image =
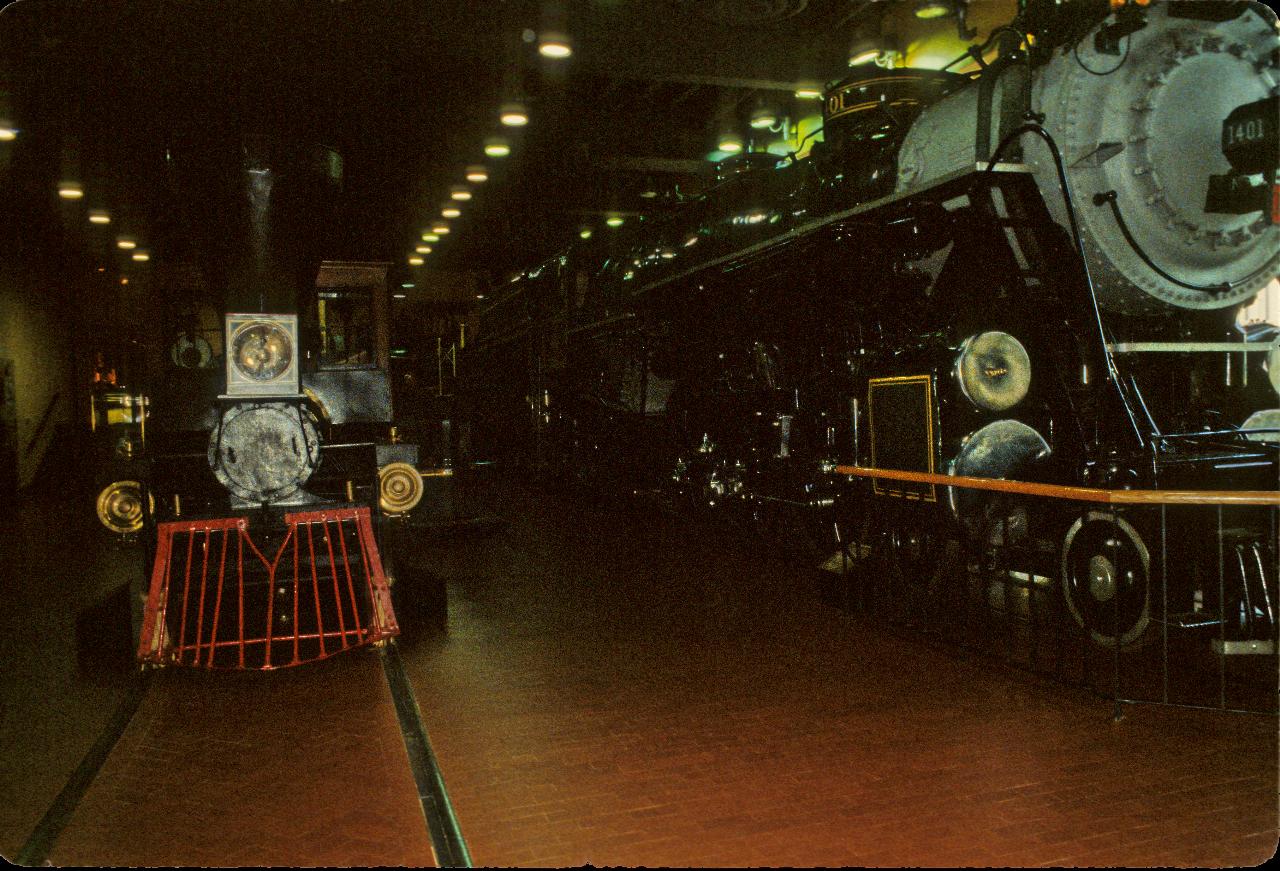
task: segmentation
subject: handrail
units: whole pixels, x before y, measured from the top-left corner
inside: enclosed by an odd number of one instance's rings
[[[835,472],[843,475],[894,480],[995,491],[1108,504],[1164,504],[1265,505],[1280,506],[1280,491],[1153,490],[1116,490],[965,476],[958,476],[854,466],[837,466]]]
[[[57,402],[61,397],[61,391],[57,391],[52,395],[38,424],[28,442],[23,454],[30,454],[44,433],[44,431],[48,425]]]

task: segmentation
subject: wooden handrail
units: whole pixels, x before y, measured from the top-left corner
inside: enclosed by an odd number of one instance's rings
[[[1144,504],[1263,505],[1280,506],[1280,491],[1153,490],[1115,490],[965,476],[957,476],[854,466],[836,466],[836,473],[851,476],[906,481],[944,486],[951,486],[1108,504]]]

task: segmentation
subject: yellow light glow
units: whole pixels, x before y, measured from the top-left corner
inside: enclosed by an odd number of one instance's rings
[[[415,252],[419,254],[429,254],[433,249],[429,246],[424,245],[415,247]]]
[[[731,154],[741,152],[743,144],[740,138],[736,136],[726,136],[722,137],[717,144],[718,149]]]
[[[445,218],[456,218],[461,215],[461,211],[458,207],[449,206],[442,209],[441,215]]]
[[[941,0],[923,0],[917,4],[915,11],[915,15],[918,19],[927,20],[939,18],[949,15],[951,10],[949,4]]]
[[[410,256],[407,261],[409,265],[414,266],[419,266],[423,265],[424,261],[422,257],[416,256]]]
[[[480,183],[487,181],[488,175],[486,168],[478,165],[469,167],[466,169],[466,179],[471,182]]]
[[[134,252],[131,256],[131,260],[139,262],[145,262],[150,259],[148,252],[140,250]]]
[[[426,233],[421,236],[422,241],[427,242],[439,242],[439,235],[434,233]]]
[[[472,194],[467,188],[459,186],[452,189],[450,195],[451,199],[458,201],[468,201],[472,198]]]
[[[0,122],[0,141],[12,141],[16,139],[17,133],[16,129]]]
[[[814,87],[800,87],[794,93],[795,97],[802,99],[822,99],[822,90]]]
[[[120,284],[122,285],[126,285],[130,282],[129,281],[128,277],[122,277],[120,280]]]
[[[510,146],[505,140],[498,138],[493,138],[486,141],[484,148],[484,152],[487,156],[494,157],[504,157],[510,154]]]
[[[625,219],[621,216],[614,215],[607,218],[605,222],[607,226],[616,228],[624,223]]]
[[[100,225],[105,225],[110,223],[110,215],[104,210],[91,210],[88,216],[89,222]]]
[[[58,188],[58,194],[60,198],[71,200],[83,198],[84,193],[83,189],[77,182],[60,182]]]
[[[126,237],[120,237],[117,241],[117,247],[123,250],[128,250],[136,248],[136,242],[133,240]]]
[[[450,233],[450,228],[445,224],[439,224],[432,227],[433,234],[444,235]]]
[[[868,63],[874,61],[880,54],[880,49],[867,49],[850,56],[849,61],[849,66],[856,66]]]
[[[563,59],[572,55],[572,46],[568,38],[559,34],[543,34],[537,49],[542,56],[554,59]]]
[[[579,234],[580,238],[584,239],[588,239],[592,237],[593,232],[591,228],[587,227],[580,228]]]
[[[500,121],[505,126],[514,127],[518,127],[526,125],[529,119],[528,114],[523,105],[516,103],[510,103],[503,106],[500,111]]]

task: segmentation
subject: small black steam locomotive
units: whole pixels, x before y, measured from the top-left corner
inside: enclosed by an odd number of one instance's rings
[[[1280,487],[1280,328],[1238,317],[1280,269],[1280,215],[1276,212],[1278,43],[1275,14],[1258,3],[1028,3],[1018,19],[996,32],[1001,55],[972,76],[905,68],[861,70],[827,89],[824,140],[806,160],[747,153],[718,164],[718,186],[623,238],[587,240],[525,272],[484,313],[469,351],[477,444],[518,463],[625,491],[643,491],[793,529],[818,562],[875,565],[928,586],[959,548],[1031,583],[1057,588],[1073,621],[1098,644],[1122,648],[1140,641],[1154,625],[1211,626],[1221,652],[1275,652],[1277,492]],[[1150,506],[1120,513],[1112,505],[1142,495]],[[1023,490],[995,492],[991,482],[1023,482]]]

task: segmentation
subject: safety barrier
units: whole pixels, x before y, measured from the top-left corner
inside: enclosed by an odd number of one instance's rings
[[[183,520],[158,524],[156,553],[137,656],[142,663],[187,665],[213,669],[273,669],[323,659],[353,647],[381,642],[400,633],[367,507],[346,507],[285,514],[283,528],[261,530],[258,543],[250,537],[248,517]]]
[[[1112,490],[841,465],[836,472],[867,483],[865,497],[872,505],[836,527],[841,543],[839,593],[845,606],[935,638],[993,655],[1069,683],[1083,685],[1116,700],[1274,713],[1277,709],[1277,552],[1280,546],[1280,491]],[[931,487],[930,495],[873,496],[872,480],[904,481]],[[951,526],[938,520],[942,506],[925,504],[930,497],[950,506]]]

